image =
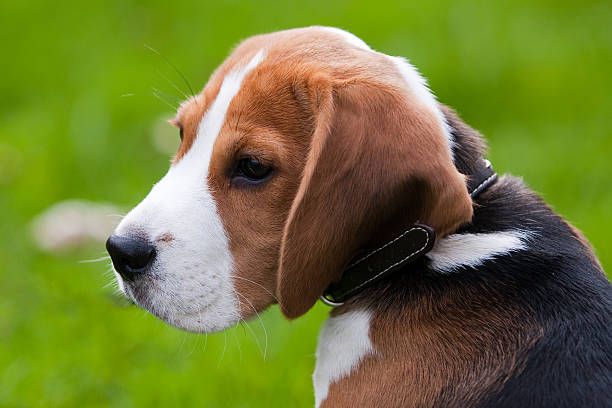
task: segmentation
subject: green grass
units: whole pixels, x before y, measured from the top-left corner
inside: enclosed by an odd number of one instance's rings
[[[178,65],[195,88],[201,89],[214,68],[240,39],[256,33],[312,24],[336,25],[351,30],[381,52],[406,56],[426,75],[440,100],[456,108],[467,122],[486,134],[497,170],[521,176],[559,212],[580,228],[593,243],[605,269],[612,267],[609,233],[612,229],[612,145],[610,115],[612,111],[612,5],[609,1],[556,2],[450,1],[382,1],[230,2],[173,1],[5,2],[0,7],[2,62],[0,66],[0,333],[0,406],[89,407],[203,406],[222,407],[313,406],[311,382],[317,331],[328,310],[320,305],[303,318],[287,323],[275,307],[262,316],[268,333],[267,357],[263,360],[264,332],[257,319],[245,326],[207,337],[180,333],[138,309],[121,305],[110,296],[104,264],[78,264],[79,260],[101,256],[102,244],[55,257],[36,251],[27,228],[32,217],[57,201],[72,198],[114,202],[127,209],[137,203],[168,168],[168,157],[153,149],[149,134],[173,113],[151,94],[151,86],[180,96],[156,71],[186,87],[162,59],[142,46],[147,43]]]

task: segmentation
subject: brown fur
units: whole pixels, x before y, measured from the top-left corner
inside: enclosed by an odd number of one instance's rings
[[[501,387],[507,379],[521,373],[530,350],[543,335],[543,328],[535,321],[527,317],[523,310],[504,299],[504,293],[482,294],[483,288],[472,288],[459,291],[439,291],[415,277],[410,283],[412,298],[386,299],[389,308],[376,307],[371,320],[370,337],[375,353],[365,358],[356,370],[346,377],[330,385],[328,395],[320,407],[350,407],[357,406],[396,407],[441,407],[472,406]],[[453,130],[455,138],[464,149],[455,155],[455,163],[460,173],[469,174],[475,172],[485,151],[484,140],[479,133],[464,123],[451,108],[440,106]],[[384,293],[363,293],[362,305],[358,299],[334,310],[331,315],[337,315],[356,308],[368,307],[368,299],[384,299]]]
[[[509,306],[499,295],[484,301],[479,289],[468,289],[460,291],[435,293],[424,290],[400,306],[377,311],[371,320],[370,337],[376,354],[368,356],[352,374],[331,385],[328,396],[320,407],[376,406],[381,408],[402,407],[443,407],[472,406],[482,397],[502,386],[507,379],[521,372],[529,351],[542,334],[542,328],[525,317],[522,311]],[[339,314],[351,308],[350,304],[334,311]]]
[[[175,161],[179,160],[192,145],[201,116],[218,92],[225,74],[248,61],[265,44],[266,58],[244,81],[228,110],[225,123],[216,141],[209,170],[209,181],[230,240],[236,264],[238,290],[259,310],[274,300],[268,292],[275,292],[285,316],[296,317],[306,312],[330,282],[338,277],[347,261],[390,216],[401,210],[406,221],[419,220],[433,226],[441,237],[471,218],[471,201],[465,190],[464,179],[454,168],[444,135],[433,114],[410,93],[390,60],[381,55],[364,51],[347,43],[340,37],[315,29],[256,36],[242,44],[214,74],[201,95],[182,107],[177,120],[184,128],[184,139]],[[228,179],[228,172],[239,155],[254,155],[276,167],[275,177],[264,186],[250,189],[233,189]]]
[[[407,219],[413,221],[420,220],[431,225],[443,236],[471,218],[471,202],[465,189],[464,180],[455,169],[446,151],[444,136],[434,125],[427,112],[419,112],[419,107],[406,103],[406,99],[392,88],[367,81],[353,80],[328,86],[328,90],[324,91],[318,121],[302,181],[288,219],[282,246],[278,291],[284,313],[291,317],[299,316],[310,308],[330,282],[339,278],[345,264],[358,249],[365,244],[389,217],[401,210]]]
[[[305,313],[329,284],[340,277],[343,267],[358,250],[370,244],[375,232],[391,222],[411,223],[418,220],[433,226],[440,238],[472,218],[472,203],[465,187],[465,180],[452,163],[446,138],[433,113],[412,95],[391,61],[381,54],[364,51],[321,29],[309,28],[254,37],[241,44],[215,73],[202,93],[188,101],[180,108],[176,121],[184,130],[184,139],[174,161],[178,162],[194,143],[199,122],[218,93],[226,73],[245,64],[260,49],[265,47],[266,59],[246,77],[228,109],[226,119],[214,145],[208,180],[229,240],[235,263],[235,284],[245,318],[277,301],[286,316],[293,318]],[[473,356],[483,352],[481,373],[466,383],[494,387],[485,378],[501,381],[498,370],[485,364],[493,358],[508,356],[528,339],[516,339],[515,343],[497,345],[489,352],[481,346],[496,339],[486,330],[475,336],[459,324],[462,317],[458,310],[457,320],[440,329],[428,327],[426,316],[436,312],[428,305],[414,308],[413,320],[391,338],[408,339],[402,346],[389,343],[387,334],[397,330],[394,316],[376,316],[371,337],[380,354],[364,361],[364,370],[333,385],[325,406],[342,406],[350,401],[358,385],[364,406],[402,406],[388,391],[399,377],[414,391],[414,400],[425,406],[433,406],[432,393],[450,384],[453,378],[465,375],[462,354]],[[253,156],[275,168],[273,178],[263,185],[248,187],[232,186],[231,170],[239,158]],[[375,405],[366,392],[386,392],[387,405]],[[452,350],[450,337],[466,340],[462,350]],[[500,329],[529,323],[500,321]],[[415,370],[416,365],[428,365],[428,370]],[[417,372],[432,373],[426,378],[419,378]],[[518,364],[507,359],[505,366]],[[437,352],[448,358],[436,359]]]

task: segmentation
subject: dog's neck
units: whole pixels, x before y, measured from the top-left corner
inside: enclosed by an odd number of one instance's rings
[[[452,136],[453,144],[451,147],[455,165],[458,171],[465,175],[470,175],[477,172],[486,150],[486,145],[484,139],[478,132],[467,125],[459,118],[453,110],[441,104],[441,109],[445,117]]]
[[[401,212],[395,216],[389,217],[389,221],[383,225],[358,254],[354,256],[342,273],[341,279],[332,283],[323,294],[321,300],[331,306],[338,306],[351,297],[358,296],[360,292],[382,280],[424,255],[431,250],[436,239],[434,229],[418,222],[414,223],[409,211]],[[473,201],[497,180],[498,176],[490,162],[483,157],[484,145],[482,137],[475,131],[466,125],[449,109],[445,108],[452,146],[453,157],[458,171],[466,176],[466,189]]]
[[[523,355],[542,335],[539,327],[521,307],[521,303],[512,297],[517,293],[507,287],[516,287],[520,277],[514,278],[509,271],[507,261],[501,260],[483,266],[482,262],[498,254],[505,255],[522,248],[523,237],[501,229],[499,224],[489,224],[489,214],[477,214],[472,224],[442,239],[426,257],[418,260],[334,309],[320,331],[314,380],[316,402],[321,407],[349,406],[347,401],[360,401],[365,406],[375,406],[382,400],[389,406],[435,406],[439,397],[444,399],[438,406],[469,406],[497,386],[496,380],[520,369],[521,360],[515,357]],[[503,179],[482,193],[479,200],[485,211],[493,211],[510,197],[525,193]],[[381,394],[381,385],[401,383],[397,393]],[[499,272],[496,265],[503,265]]]
[[[446,302],[450,309],[456,310],[456,320],[469,325],[469,308],[461,292],[451,289],[455,278],[448,288],[443,280],[437,279],[429,265],[437,260],[442,265],[448,265],[448,259],[441,255],[438,260],[435,247],[431,258],[422,257],[334,310],[321,329],[317,353],[317,364],[314,376],[315,396],[318,407],[324,400],[323,406],[340,406],[344,397],[349,398],[351,389],[371,389],[372,394],[377,392],[369,382],[377,376],[393,376],[393,369],[379,365],[379,358],[405,360],[408,365],[411,359],[419,360],[423,370],[440,371],[436,357],[429,354],[435,351],[455,355],[457,350],[446,350],[437,330],[450,330],[456,334],[462,331],[461,325],[436,328],[438,323],[438,304]],[[484,159],[485,144],[479,133],[465,125],[450,109],[443,107],[443,111],[452,130],[454,159],[457,170],[468,177],[478,171]],[[510,235],[488,235],[469,234],[472,228],[482,231],[480,218],[476,216],[471,225],[462,227],[458,232],[465,233],[466,240],[483,240],[476,244],[466,242],[467,248],[453,249],[455,253],[469,253],[470,245],[476,246],[489,241],[497,243],[497,247],[489,246],[490,251],[504,252],[521,245],[520,238]],[[428,391],[434,392],[446,381],[441,378],[421,384],[414,383],[415,379],[406,380],[405,386],[414,389],[411,393],[425,397]],[[523,332],[526,321],[505,319],[499,323],[515,329],[517,333]],[[486,204],[494,190],[498,190],[504,186],[494,186],[478,197],[478,206]],[[512,347],[527,347],[538,335],[534,333]],[[443,372],[461,375],[463,368],[458,366]],[[475,343],[466,353],[478,353],[478,347]],[[487,335],[474,330],[475,339]],[[447,239],[443,238],[440,244],[443,250]],[[508,356],[516,352],[507,347]],[[480,253],[484,258],[494,252]],[[471,253],[470,263],[478,254]],[[491,303],[483,306],[492,308],[496,305]],[[461,247],[462,243],[452,242],[457,247]],[[505,366],[499,372],[513,368]],[[497,341],[491,337],[490,341],[493,345]],[[425,393],[421,388],[432,388]],[[450,234],[455,238],[461,234]],[[397,379],[386,379],[391,383]],[[405,368],[398,371],[405,374]],[[430,341],[434,348],[427,346]]]

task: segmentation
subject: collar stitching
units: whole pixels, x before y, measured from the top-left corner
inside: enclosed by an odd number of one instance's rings
[[[494,173],[486,179],[480,184],[471,192],[470,193],[470,197],[473,198],[490,182],[494,179],[498,177],[497,173]]]
[[[365,260],[386,247],[392,244],[403,237],[407,234],[415,229],[416,228],[412,228],[405,231],[401,234],[393,239],[382,246],[376,249],[365,255],[359,259],[353,262],[348,266],[344,269],[346,271],[350,269]],[[422,228],[417,228],[420,229]]]
[[[345,294],[345,297],[350,297],[350,295],[389,270],[426,248],[429,243],[429,233],[423,228],[419,227],[415,227],[406,231],[401,235],[392,241],[388,243],[384,246],[374,251],[351,265],[353,266],[370,256],[374,253],[383,248],[389,245],[406,234],[415,230],[419,230],[425,233],[426,239],[424,245],[410,254],[371,277],[367,280],[363,282]]]

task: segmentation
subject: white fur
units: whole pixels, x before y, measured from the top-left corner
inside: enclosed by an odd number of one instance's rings
[[[344,30],[334,27],[323,27],[323,29],[329,32],[340,36],[344,39],[349,43],[360,48],[365,50],[372,51],[372,50],[364,41],[353,34]]]
[[[453,157],[453,152],[454,140],[449,126],[444,115],[440,109],[435,97],[428,87],[426,79],[420,74],[416,68],[412,65],[403,57],[397,57],[387,56],[393,63],[413,95],[428,109],[434,113],[441,128],[447,140],[451,157]],[[342,37],[349,43],[362,49],[375,52],[362,40],[353,34],[344,30],[333,27],[323,27],[324,30]]]
[[[215,141],[222,126],[230,103],[239,90],[244,77],[263,60],[264,54],[260,50],[247,65],[230,73],[225,77],[217,97],[201,119],[195,141],[191,148],[153,188],[147,197],[125,217],[116,230],[117,235],[143,234],[155,244],[157,253],[151,271],[134,282],[122,282],[118,275],[119,284],[137,303],[168,323],[178,328],[196,332],[208,332],[220,330],[237,322],[239,318],[239,303],[232,283],[233,259],[225,231],[207,182],[208,169]],[[168,233],[174,239],[170,242],[164,242],[159,238]]]
[[[317,361],[313,377],[315,396],[315,407],[319,407],[327,397],[330,385],[351,374],[365,357],[376,352],[369,337],[371,314],[364,310],[355,310],[327,319],[321,329],[316,354]],[[467,233],[450,235],[437,242],[433,250],[427,254],[431,261],[431,265],[435,270],[445,273],[463,266],[476,266],[491,258],[526,248],[526,240],[530,235],[523,231],[514,230],[500,232],[471,234]]]
[[[404,57],[395,57],[389,56],[405,81],[413,95],[431,111],[435,114],[438,123],[447,139],[449,151],[453,158],[454,139],[449,126],[443,114],[435,97],[428,87],[426,79],[420,74],[416,68],[412,65]]]
[[[489,259],[515,251],[521,250],[526,248],[526,240],[528,237],[528,233],[523,231],[513,230],[508,231],[485,233],[466,233],[450,235],[438,241],[433,249],[426,255],[431,261],[431,266],[434,270],[445,273],[450,272],[458,268],[467,266],[472,267],[478,266]]]
[[[328,319],[324,323],[320,331],[316,355],[317,360],[313,378],[315,397],[315,407],[319,407],[327,396],[331,384],[347,376],[358,367],[360,363],[366,356],[375,352],[370,340],[369,334],[371,314],[365,310],[354,310]]]

